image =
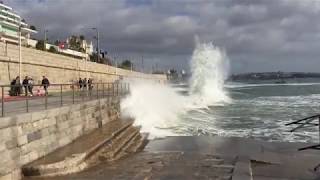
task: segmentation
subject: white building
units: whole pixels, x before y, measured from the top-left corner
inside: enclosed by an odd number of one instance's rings
[[[21,36],[22,44],[23,46],[27,46],[35,48],[38,41],[36,40],[30,39],[31,34],[37,33],[37,31],[35,30],[30,29],[30,26],[25,22],[24,21],[22,17],[14,12],[12,8],[6,5],[0,0],[0,41],[5,42],[13,43],[14,44],[18,44],[19,42],[19,30],[21,27]],[[81,46],[84,50],[84,52],[75,51],[70,49],[62,49],[55,45],[46,43],[46,49],[49,50],[51,46],[53,47],[59,52],[63,54],[70,55],[75,57],[84,58],[89,58],[93,51],[93,47],[92,43],[93,42],[89,43],[88,42],[84,40],[81,42]]]
[[[19,42],[19,27],[21,27],[21,37],[23,44],[27,44],[29,38],[32,33],[37,33],[37,31],[30,29],[30,26],[26,23],[24,21],[19,15],[14,12],[12,8],[8,6],[3,4],[4,3],[0,1],[0,41],[4,42],[17,43]]]

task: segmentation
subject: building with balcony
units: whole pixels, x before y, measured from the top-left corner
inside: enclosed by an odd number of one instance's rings
[[[0,2],[0,41],[4,42],[15,43],[15,44],[19,43],[19,28],[21,31],[21,39],[23,44],[28,44],[28,40],[30,39],[30,35],[38,32],[35,30],[31,29],[29,25],[23,20],[21,16],[15,13],[12,8],[6,5],[1,1]]]

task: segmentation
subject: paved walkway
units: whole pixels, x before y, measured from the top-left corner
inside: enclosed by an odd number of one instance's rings
[[[93,90],[91,94],[91,96],[86,92],[76,92],[73,98],[73,94],[71,90],[71,92],[63,92],[62,97],[61,99],[60,93],[50,93],[48,97],[42,96],[37,96],[27,97],[23,96],[15,97],[7,97],[5,98],[4,107],[3,109],[1,102],[0,105],[0,112],[4,109],[4,116],[8,116],[20,113],[32,112],[39,111],[52,108],[56,108],[62,106],[69,105],[92,100],[101,98],[105,98],[113,96],[111,91],[105,91],[105,92]],[[45,106],[46,102],[47,100],[47,107]]]
[[[101,180],[105,179],[120,180],[132,179],[135,180],[145,179],[166,180],[182,180],[201,179],[205,180],[209,179],[216,180],[297,180],[314,180],[319,179],[318,173],[312,171],[313,167],[320,162],[320,151],[306,151],[298,152],[297,149],[309,144],[299,143],[273,143],[241,138],[207,137],[203,136],[201,137],[171,137],[159,140],[151,141],[145,149],[145,151],[121,160],[114,162],[103,162],[97,166],[91,168],[82,172],[66,176],[46,178],[42,179],[61,180],[67,180],[71,179],[80,180],[88,180],[94,179]]]

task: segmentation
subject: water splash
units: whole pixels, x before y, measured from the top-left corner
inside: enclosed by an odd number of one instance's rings
[[[185,97],[178,94],[174,89],[167,85],[154,82],[150,81],[136,81],[130,84],[130,90],[131,88],[130,96],[123,100],[121,104],[121,109],[122,115],[131,117],[135,119],[135,125],[139,125],[143,127],[140,131],[150,133],[150,138],[162,137],[176,135],[170,131],[177,123],[179,114],[184,112],[185,105],[186,101]]]
[[[140,81],[131,82],[131,94],[121,102],[121,109],[122,115],[131,117],[135,119],[135,125],[142,125],[142,132],[149,132],[151,138],[162,137],[173,135],[175,135],[172,130],[181,125],[179,116],[193,109],[201,108],[220,103],[230,102],[230,100],[223,88],[224,81],[227,75],[228,69],[228,59],[225,52],[216,47],[211,43],[203,44],[197,43],[196,49],[194,50],[191,62],[191,67],[192,77],[190,81],[190,94],[187,96],[183,96],[167,84],[162,84],[149,81]]]
[[[211,105],[217,103],[221,103],[230,102],[231,100],[224,89],[224,83],[226,79],[229,72],[229,61],[226,55],[225,51],[221,50],[220,48],[216,47],[211,43],[197,43],[196,49],[194,50],[191,62],[191,70],[192,76],[190,82],[190,93],[193,98],[195,103],[206,106]]]

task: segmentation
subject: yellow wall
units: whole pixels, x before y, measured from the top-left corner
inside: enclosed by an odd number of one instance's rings
[[[31,48],[22,47],[22,77],[26,76],[33,76],[35,83],[39,83],[43,75],[47,76],[52,84],[69,83],[73,81],[77,81],[80,77],[84,78],[87,73],[89,78],[93,78],[95,82],[112,82],[121,76],[130,78],[145,79],[151,79],[159,81],[166,81],[166,75],[156,75],[146,74],[138,72],[130,71],[92,62],[87,62],[87,71],[86,70],[85,61],[57,54],[42,51]],[[19,75],[19,48],[15,45],[0,43],[0,85],[9,84],[11,80]]]

